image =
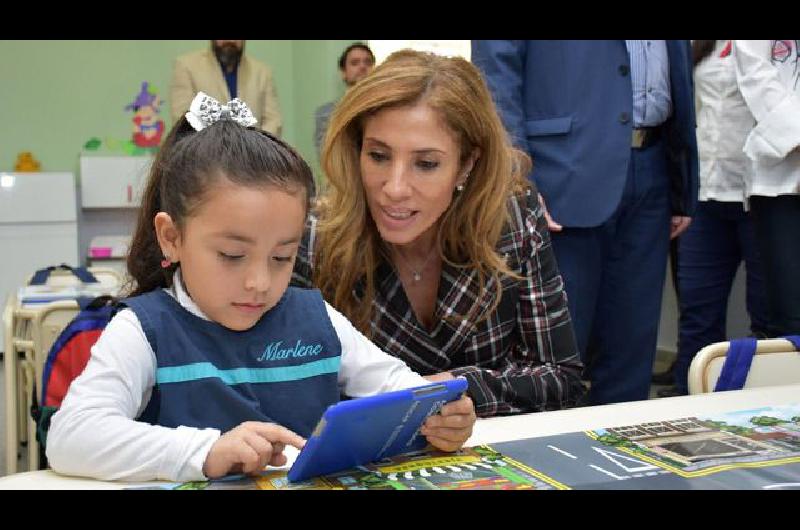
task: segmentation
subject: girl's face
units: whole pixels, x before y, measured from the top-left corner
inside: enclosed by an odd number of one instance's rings
[[[175,236],[174,251],[162,246],[173,261],[179,261],[185,286],[192,299],[207,317],[230,329],[239,331],[249,329],[280,300],[289,284],[298,247],[304,229],[305,213],[304,197],[301,193],[291,194],[273,187],[252,187],[233,184],[224,179],[222,183],[214,185],[206,194],[192,216],[187,217],[183,231]],[[155,225],[158,232],[158,216],[167,214],[158,213]]]
[[[424,103],[413,106],[383,109],[365,120],[361,154],[360,155],[360,170],[369,208],[381,237],[390,244],[403,245],[419,241],[421,236],[434,234],[440,217],[451,204],[455,187],[463,182],[466,171],[459,168],[460,150],[454,135],[443,123],[437,112]]]

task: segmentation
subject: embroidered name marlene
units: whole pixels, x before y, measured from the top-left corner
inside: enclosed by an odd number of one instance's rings
[[[321,352],[323,348],[321,344],[315,344],[303,345],[301,340],[298,339],[296,343],[293,347],[285,348],[281,348],[283,341],[279,341],[268,344],[261,356],[257,359],[259,362],[279,360],[294,357],[316,356]]]

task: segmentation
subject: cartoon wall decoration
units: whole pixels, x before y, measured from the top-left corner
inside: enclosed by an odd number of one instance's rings
[[[132,136],[128,139],[122,139],[107,137],[102,138],[95,136],[86,141],[83,146],[84,152],[97,152],[101,151],[120,152],[132,156],[138,156],[152,154],[157,150],[163,138],[165,126],[160,114],[162,101],[156,89],[147,81],[143,81],[138,92],[131,103],[124,107],[124,111],[133,113],[132,122]]]
[[[84,144],[83,149],[87,151],[95,151],[99,149],[103,142],[97,137],[93,137]]]
[[[143,148],[157,148],[160,143],[164,129],[164,123],[160,116],[161,99],[155,91],[149,87],[149,83],[144,81],[139,92],[134,101],[125,107],[125,111],[131,111],[134,113],[133,122],[133,143],[137,146]]]

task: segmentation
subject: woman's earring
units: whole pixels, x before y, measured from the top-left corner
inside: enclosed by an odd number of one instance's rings
[[[462,183],[458,184],[456,187],[457,192],[462,192],[464,189],[465,184],[470,175],[469,171],[468,173],[466,173],[462,181]]]
[[[161,267],[165,269],[169,268],[171,266],[172,262],[169,257],[165,256],[165,258],[161,260]]]

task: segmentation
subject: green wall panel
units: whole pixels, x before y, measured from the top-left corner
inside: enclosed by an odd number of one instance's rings
[[[11,171],[19,151],[32,151],[45,171],[78,171],[78,157],[83,144],[92,137],[126,140],[131,137],[132,115],[123,108],[134,99],[142,81],[149,81],[164,98],[163,116],[169,127],[168,93],[173,61],[177,55],[209,46],[208,41],[122,40],[21,41],[0,39],[0,171]],[[245,52],[272,67],[284,122],[284,138],[298,149],[319,176],[319,167],[313,141],[313,114],[316,107],[341,95],[344,87],[339,78],[336,62],[341,51],[352,41],[336,40],[248,40]]]

